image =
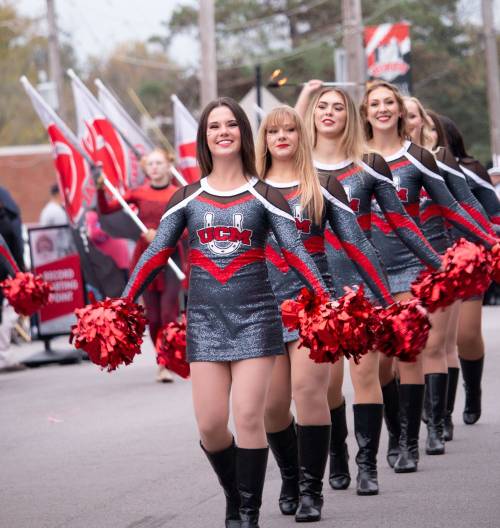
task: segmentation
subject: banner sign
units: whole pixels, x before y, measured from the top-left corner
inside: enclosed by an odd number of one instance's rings
[[[404,23],[388,24],[390,23],[376,26],[365,26],[365,50],[367,62],[367,71],[369,79],[381,79],[394,84],[406,95],[411,94],[411,71],[410,67],[411,63],[410,56],[411,45],[410,38],[410,24]]]
[[[28,228],[28,236],[33,272],[42,276],[52,287],[52,292],[49,297],[49,303],[38,312],[38,327],[40,337],[51,337],[57,335],[69,334],[71,326],[76,320],[73,310],[84,306],[84,286],[80,266],[80,260],[69,226],[51,226]]]

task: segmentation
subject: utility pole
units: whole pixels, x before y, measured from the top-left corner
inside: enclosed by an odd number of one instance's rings
[[[360,102],[363,92],[363,85],[366,79],[366,64],[363,35],[361,0],[342,0],[343,41],[343,45],[346,53],[347,73],[347,81],[358,83],[349,91],[356,102]]]
[[[216,52],[214,0],[200,0],[199,5],[199,25],[201,52],[201,66],[200,83],[201,105],[203,107],[209,102],[217,97],[217,71]]]
[[[486,62],[487,69],[486,71],[488,87],[487,91],[490,123],[491,152],[494,166],[500,166],[500,82],[499,77],[498,54],[496,40],[496,34],[494,24],[493,0],[482,0],[482,14],[484,31]]]
[[[56,20],[55,5],[55,0],[46,0],[47,12],[48,34],[49,62],[49,68],[50,80],[54,83],[56,91],[58,104],[57,110],[61,118],[65,121],[67,121],[67,117],[63,94],[63,74],[60,59],[60,53]]]

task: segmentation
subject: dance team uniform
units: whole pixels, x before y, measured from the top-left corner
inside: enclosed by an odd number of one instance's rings
[[[384,283],[384,274],[374,248],[368,241],[356,222],[356,218],[347,203],[347,198],[341,186],[334,178],[330,178],[322,192],[324,197],[324,213],[321,225],[314,224],[303,212],[300,203],[301,198],[298,181],[283,183],[279,183],[266,180],[266,183],[279,191],[287,201],[294,216],[303,244],[312,257],[328,288],[332,291],[331,275],[341,272],[339,268],[329,269],[328,262],[325,251],[324,235],[327,221],[336,238],[348,254],[353,254],[357,257],[353,260],[359,273],[375,292],[383,305],[393,303],[392,299]],[[296,274],[287,264],[279,252],[279,247],[275,237],[271,233],[266,250],[266,255],[270,280],[279,305],[286,299],[295,298],[303,286]],[[290,331],[283,327],[283,339],[285,343],[298,340],[298,331]],[[341,297],[343,291],[336,294]]]
[[[401,149],[394,154],[385,158],[389,165],[399,198],[416,225],[420,228],[420,192],[423,187],[434,203],[438,205],[446,220],[466,235],[470,236],[477,241],[483,241],[491,246],[491,241],[477,225],[471,217],[462,209],[449,191],[431,153],[407,140]],[[421,272],[423,267],[415,255],[402,242],[395,232],[388,226],[383,217],[383,212],[378,203],[374,205],[372,219],[373,224],[379,228],[373,230],[372,238],[373,242],[383,256],[389,278],[390,287],[393,294],[410,291],[411,285]],[[419,240],[426,241],[423,235]],[[431,247],[427,241],[426,246]]]
[[[495,236],[494,230],[488,217],[482,206],[472,192],[458,163],[448,149],[441,147],[435,155],[438,168],[449,190],[459,204],[470,216],[484,233],[490,236]],[[429,241],[438,252],[442,253],[455,241],[464,236],[463,232],[453,227],[449,230],[439,207],[435,205],[426,192],[421,191],[421,220],[424,233]],[[469,234],[466,239],[471,239]]]
[[[180,287],[179,281],[172,270],[167,266],[164,272],[158,275],[155,280],[148,287],[144,297],[149,325],[149,329],[152,340],[156,342],[157,333],[165,323],[176,320],[178,313],[178,298]],[[179,187],[168,184],[157,188],[147,184],[137,188],[127,190],[123,196],[125,201],[136,206],[138,210],[138,216],[148,229],[157,229],[167,204]],[[103,214],[109,214],[122,210],[121,205],[116,201],[108,202],[104,189],[99,189],[97,193],[99,210]],[[140,257],[150,243],[141,235],[136,244],[130,265],[130,270],[134,269]],[[181,244],[178,245],[178,252],[173,256],[176,263],[180,265],[182,250]]]
[[[333,176],[341,183],[348,197],[351,208],[355,212],[359,224],[367,238],[371,240],[378,233],[390,233],[403,246],[405,254],[409,255],[419,265],[421,260],[433,268],[439,268],[441,260],[431,247],[415,223],[405,210],[399,198],[393,181],[391,172],[383,158],[376,154],[365,155],[361,162],[357,163],[349,160],[333,165],[327,165],[316,163],[321,179]],[[327,238],[330,247],[327,251],[333,269],[350,269],[343,254],[337,250],[338,246],[335,239],[329,234]],[[384,264],[390,259],[392,255],[386,255],[387,248],[378,249]],[[383,213],[383,218],[373,214],[376,202],[378,212]],[[346,275],[343,280],[353,281],[352,276]],[[390,291],[393,293],[393,284]]]
[[[466,180],[473,194],[482,205],[494,227],[495,233],[500,234],[500,201],[486,169],[476,160],[472,158],[464,158],[459,160],[458,159],[461,170],[465,174]]]
[[[265,252],[271,229],[286,263],[299,275],[303,284],[318,294],[328,294],[328,289],[313,260],[302,244],[290,208],[281,193],[253,176],[245,185],[230,191],[219,191],[212,188],[206,178],[180,189],[172,198],[158,228],[157,236],[142,256],[132,274],[123,295],[135,300],[162,268],[173,251],[184,229],[188,230],[190,254],[190,274],[187,313],[187,361],[233,361],[284,353],[281,317],[268,275]]]

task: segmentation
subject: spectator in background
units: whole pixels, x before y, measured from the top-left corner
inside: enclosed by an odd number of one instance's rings
[[[19,268],[24,271],[23,246],[22,234],[21,230],[22,224],[19,208],[8,191],[4,188],[0,186],[0,234],[11,253]],[[11,306],[5,301],[0,288],[0,372],[10,372],[18,370],[23,370],[25,366],[15,361],[10,350],[12,330],[17,321],[18,317]],[[6,279],[6,270],[0,270],[0,280]]]
[[[490,176],[492,183],[495,188],[497,195],[500,200],[500,166],[493,166],[487,170]]]
[[[8,191],[4,188],[0,186],[0,233],[5,240],[10,250],[20,269],[23,271],[25,270],[24,261],[24,248],[22,234],[22,223],[20,209]]]
[[[42,210],[40,216],[39,223],[44,226],[63,225],[68,223],[67,215],[63,207],[59,188],[57,184],[53,184],[50,188],[50,198],[49,200]]]

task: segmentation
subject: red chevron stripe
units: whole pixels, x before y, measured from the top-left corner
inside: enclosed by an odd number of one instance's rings
[[[340,241],[336,235],[330,230],[326,228],[324,234],[325,240],[334,250],[338,251],[342,249],[342,245]]]
[[[489,235],[495,236],[494,230],[492,228],[488,219],[479,211],[467,203],[462,201],[460,204],[464,210],[469,213],[469,214],[481,227],[487,231]]]
[[[246,202],[255,199],[255,198],[251,193],[243,197],[227,203],[223,203],[216,201],[204,196],[200,195],[195,199],[202,202],[207,203],[215,207],[222,209],[226,209]]]
[[[234,275],[238,271],[245,266],[265,259],[264,250],[261,248],[255,248],[249,250],[233,259],[226,267],[222,268],[218,266],[208,257],[201,251],[196,249],[191,250],[190,255],[190,265],[202,268],[215,278],[219,282],[223,284],[227,283]]]
[[[410,161],[405,159],[399,162],[396,162],[389,165],[391,172],[398,169],[412,164]]]
[[[276,251],[271,245],[267,245],[265,251],[265,258],[283,273],[287,273],[290,269],[290,268],[286,261],[281,254]]]
[[[326,294],[320,282],[316,276],[298,256],[282,247],[282,252],[285,258],[289,265],[297,270],[301,274],[306,278],[309,283],[314,289],[315,293],[319,295]]]
[[[486,234],[479,229],[474,225],[464,218],[459,214],[445,207],[442,207],[443,213],[449,220],[466,228],[475,235],[482,241],[491,246],[496,243],[496,238],[490,236]]]
[[[393,230],[389,224],[388,222],[387,222],[382,218],[375,214],[373,214],[372,217],[372,226],[376,227],[377,228],[385,234],[390,234]]]
[[[499,225],[500,223],[500,216],[492,216],[491,218],[491,222],[496,225]]]
[[[151,274],[155,271],[166,265],[168,259],[175,249],[176,248],[168,247],[159,251],[155,255],[145,262],[137,274],[134,281],[129,290],[128,299],[135,300],[138,291]]]
[[[9,250],[3,246],[0,245],[0,254],[4,256],[5,258],[9,263],[13,269],[14,273],[16,273],[20,271],[18,267]]]
[[[411,216],[415,218],[419,217],[420,212],[419,208],[420,206],[419,201],[415,203],[403,204],[404,207],[407,212]]]
[[[349,170],[337,176],[337,180],[340,181],[342,181],[351,176],[357,173],[361,172],[362,169],[360,167],[354,166]]]
[[[348,242],[344,242],[343,246],[346,252],[351,259],[365,269],[368,274],[381,292],[384,299],[388,304],[392,304],[394,301],[390,292],[384,283],[376,268],[368,258],[354,245]]]
[[[369,213],[357,216],[357,219],[358,223],[363,231],[369,231],[371,226],[372,220],[372,216],[371,212]]]
[[[304,242],[304,245],[309,254],[318,253],[322,253],[325,251],[324,238],[320,236],[315,236],[307,238]]]
[[[434,217],[441,217],[443,216],[442,211],[439,205],[435,204],[431,204],[423,210],[421,211],[420,215],[420,219],[422,223],[426,222],[430,219]]]

